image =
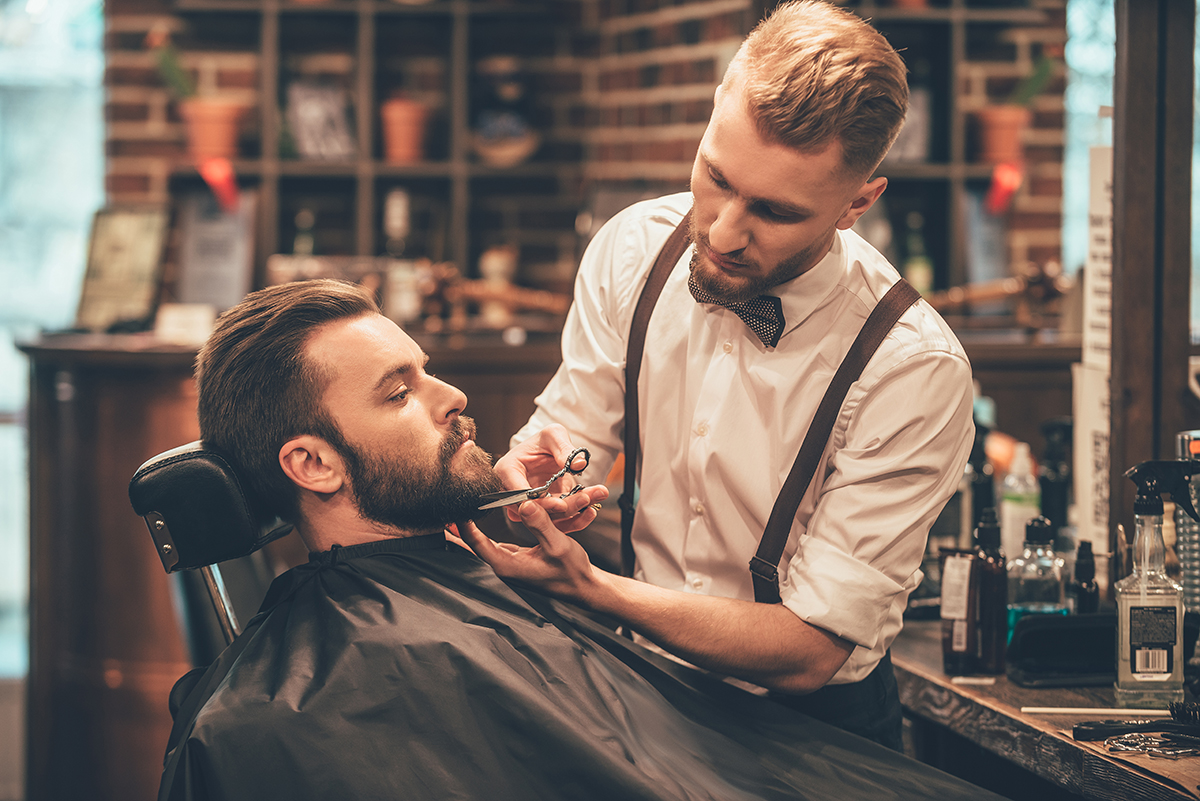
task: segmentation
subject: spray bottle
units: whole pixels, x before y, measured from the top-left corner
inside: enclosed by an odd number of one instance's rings
[[[1114,690],[1117,706],[1143,708],[1165,708],[1169,702],[1183,701],[1183,632],[1184,612],[1182,588],[1165,574],[1165,552],[1162,531],[1164,509],[1162,495],[1166,493],[1195,520],[1199,518],[1190,498],[1190,476],[1200,470],[1200,462],[1156,460],[1140,463],[1125,473],[1138,486],[1134,504],[1135,536],[1133,547],[1133,572],[1115,584],[1117,609],[1117,680]]]

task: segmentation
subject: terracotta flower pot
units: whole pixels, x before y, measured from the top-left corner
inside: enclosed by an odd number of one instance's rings
[[[244,103],[218,98],[193,97],[180,101],[179,111],[186,124],[189,155],[196,160],[211,158],[234,158],[238,153],[238,131],[240,120],[247,108]]]
[[[380,109],[382,121],[384,155],[386,162],[394,164],[408,164],[420,161],[424,156],[424,143],[428,110],[423,104],[406,98],[392,98],[382,103]]]
[[[1002,104],[980,108],[976,113],[979,125],[980,160],[993,164],[1023,162],[1023,136],[1031,121],[1031,112],[1027,107],[1013,104]]]

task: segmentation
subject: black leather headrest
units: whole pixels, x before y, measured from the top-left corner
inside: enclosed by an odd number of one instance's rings
[[[129,496],[136,513],[144,517],[166,572],[200,567],[247,555],[291,531],[292,527],[276,518],[267,520],[256,518],[232,462],[220,450],[196,441],[157,455],[139,467],[130,482]]]

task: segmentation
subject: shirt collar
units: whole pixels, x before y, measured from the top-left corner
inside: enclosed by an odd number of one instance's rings
[[[836,232],[829,252],[814,266],[796,278],[768,290],[768,294],[778,295],[782,302],[785,325],[783,332],[784,336],[801,324],[817,309],[838,284],[845,272],[845,248],[840,230]]]

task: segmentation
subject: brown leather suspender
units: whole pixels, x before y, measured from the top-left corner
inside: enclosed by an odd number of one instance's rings
[[[621,561],[622,575],[632,577],[634,558],[631,536],[635,510],[633,500],[635,492],[636,472],[639,444],[639,418],[637,386],[648,324],[655,305],[670,272],[688,245],[688,213],[681,221],[660,250],[653,265],[634,312],[627,349],[625,400],[625,420],[624,453],[625,464],[623,492],[618,502],[621,512]]]
[[[799,504],[812,480],[846,394],[880,344],[904,312],[921,297],[903,278],[889,290],[870,314],[835,374],[820,403],[791,470],[775,502],[757,551],[750,564],[756,602],[779,603],[778,568]],[[627,350],[625,409],[625,449],[624,488],[619,503],[622,512],[621,555],[623,576],[632,576],[634,559],[631,537],[634,514],[633,500],[639,444],[637,384],[649,319],[669,273],[687,246],[687,214],[658,253],[634,313]]]

